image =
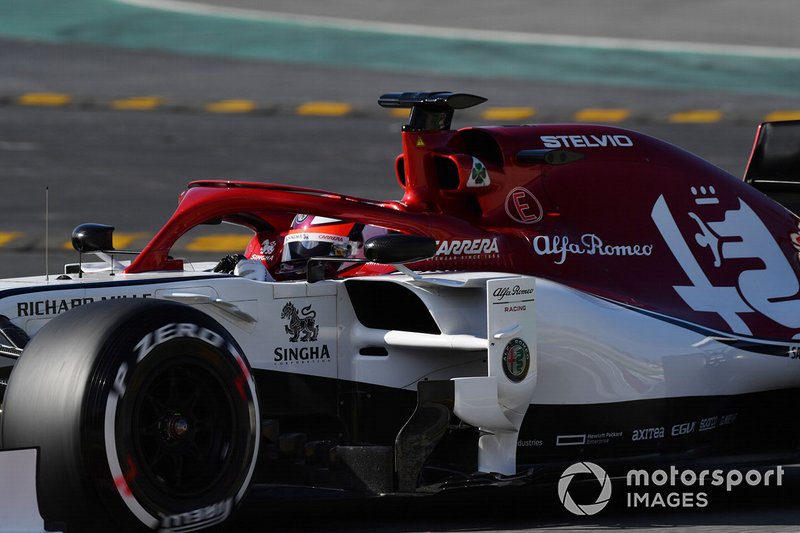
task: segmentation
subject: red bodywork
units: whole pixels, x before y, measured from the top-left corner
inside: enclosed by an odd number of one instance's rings
[[[172,218],[126,271],[131,273],[182,268],[182,262],[167,258],[173,243],[191,227],[218,218],[247,225],[262,238],[280,239],[296,213],[308,213],[382,226],[401,232],[429,236],[439,241],[437,256],[411,266],[419,270],[511,271],[546,278],[617,302],[724,333],[786,341],[800,334],[800,283],[798,279],[798,223],[794,215],[741,180],[679,148],[640,133],[612,127],[575,124],[468,128],[455,131],[403,132],[403,154],[397,158],[397,177],[405,192],[401,201],[380,202],[303,188],[243,182],[195,182],[190,184]]]

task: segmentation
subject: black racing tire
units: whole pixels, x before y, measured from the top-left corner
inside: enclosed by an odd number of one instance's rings
[[[39,447],[38,501],[46,524],[66,524],[71,530],[107,529],[111,523],[126,530],[195,531],[225,522],[246,493],[254,472],[260,437],[260,416],[254,378],[241,349],[225,328],[203,312],[181,304],[158,300],[110,300],[79,307],[52,320],[30,341],[12,372],[5,397],[2,424],[3,448]]]

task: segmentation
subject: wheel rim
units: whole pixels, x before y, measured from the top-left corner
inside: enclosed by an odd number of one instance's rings
[[[234,451],[240,448],[237,414],[237,400],[209,363],[201,358],[181,356],[171,358],[151,370],[143,382],[134,402],[129,425],[131,429],[131,444],[124,459],[140,472],[137,485],[146,484],[170,499],[185,500],[213,491],[230,472]]]

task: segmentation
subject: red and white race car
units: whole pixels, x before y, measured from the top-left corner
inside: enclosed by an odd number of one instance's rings
[[[767,190],[792,209],[798,156],[797,122],[762,124],[744,181],[672,145],[633,131],[600,125],[569,124],[449,129],[453,112],[485,101],[473,95],[440,92],[386,94],[378,102],[385,107],[411,108],[395,173],[406,194],[400,201],[373,201],[324,191],[261,183],[217,181],[191,182],[172,217],[132,262],[112,247],[112,227],[88,223],[75,229],[72,242],[80,253],[96,253],[104,262],[70,264],[60,276],[0,280],[0,355],[4,356],[0,468],[0,530],[103,527],[111,522],[132,529],[188,532],[215,526],[229,518],[252,484],[310,487],[367,495],[421,493],[537,481],[575,461],[591,461],[613,472],[614,465],[739,454],[795,452],[799,441],[794,407],[800,398],[800,232],[796,215],[757,189]],[[193,227],[224,222],[250,228],[254,238],[242,257],[192,264],[170,256],[174,243]]]

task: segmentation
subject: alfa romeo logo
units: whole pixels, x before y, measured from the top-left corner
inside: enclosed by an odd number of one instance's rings
[[[504,373],[512,381],[518,382],[524,380],[530,367],[530,351],[526,343],[521,338],[513,338],[506,346],[503,351],[502,360]]]
[[[611,496],[612,488],[610,480],[604,469],[594,463],[588,462],[580,462],[572,465],[563,472],[558,484],[558,494],[561,502],[567,510],[576,515],[594,515],[604,509],[610,500]],[[578,474],[593,474],[601,485],[601,490],[599,495],[594,503],[582,504],[575,503],[568,490],[573,477]]]

